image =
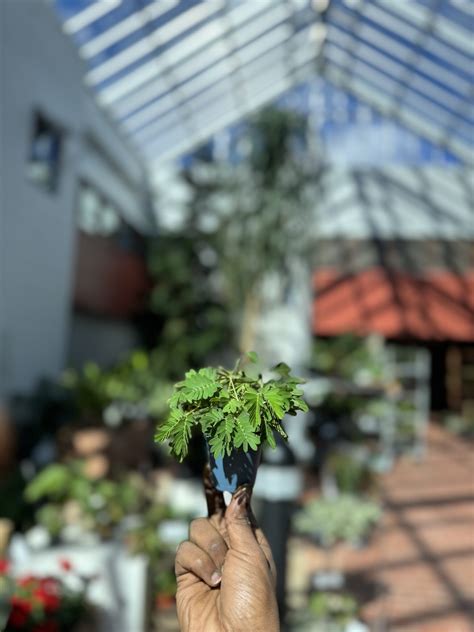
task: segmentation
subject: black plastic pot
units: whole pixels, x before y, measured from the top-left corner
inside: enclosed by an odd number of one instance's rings
[[[241,449],[236,449],[232,451],[230,455],[226,455],[216,458],[209,450],[209,462],[211,470],[211,476],[216,489],[223,492],[227,491],[234,494],[238,487],[245,484],[253,486],[255,482],[257,471],[261,458],[261,447],[257,451],[251,450],[245,452]]]

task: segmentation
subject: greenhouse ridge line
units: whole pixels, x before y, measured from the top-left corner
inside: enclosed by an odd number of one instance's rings
[[[150,168],[181,157],[222,129],[246,118],[251,112],[314,77],[322,77],[418,135],[453,153],[464,163],[472,163],[474,145],[474,117],[471,106],[473,78],[472,67],[474,16],[468,5],[450,0],[416,0],[396,3],[385,0],[262,0],[258,2],[213,0],[89,0],[88,7],[76,0],[53,0],[65,32],[73,38],[88,69],[84,80],[94,91],[98,101],[134,145]]]

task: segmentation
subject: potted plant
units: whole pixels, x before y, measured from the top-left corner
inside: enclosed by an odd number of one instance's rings
[[[155,588],[155,605],[158,610],[168,610],[174,607],[175,603],[175,598],[177,587],[175,574],[172,567],[168,568],[165,568],[156,573],[154,580]]]
[[[86,465],[79,460],[63,464],[53,464],[46,467],[30,482],[25,491],[25,499],[31,504],[42,503],[35,515],[37,524],[43,526],[54,540],[75,541],[92,534],[101,539],[111,538],[126,516],[139,513],[147,504],[144,480],[138,475],[121,476],[119,480],[97,478],[88,473]]]
[[[323,474],[322,487],[338,494],[370,494],[375,492],[377,483],[374,473],[370,466],[367,454],[365,454],[363,449],[358,451],[353,448],[351,450],[345,449],[338,449],[328,456],[323,467]]]
[[[325,591],[312,594],[309,601],[308,608],[312,622],[319,624],[321,630],[336,632],[342,632],[346,630],[351,622],[355,620],[358,614],[359,606],[353,596],[347,593]]]
[[[306,506],[295,518],[295,527],[298,532],[316,539],[323,547],[328,548],[333,546],[339,542],[346,542],[358,547],[364,543],[381,517],[381,509],[377,503],[349,494],[344,494],[333,498],[322,498],[309,502]]]
[[[0,613],[0,619],[1,629],[7,632],[69,632],[83,630],[94,630],[93,613],[87,598],[87,591],[91,579],[78,575],[67,560],[62,560],[62,569],[74,575],[74,590],[70,587],[69,583],[53,576],[45,576],[27,575],[14,577],[10,574],[8,564],[1,559],[0,568],[0,595],[2,607]]]
[[[291,375],[290,367],[282,363],[271,369],[276,377],[266,380],[255,369],[259,357],[252,351],[246,356],[252,366],[243,367],[240,359],[232,370],[209,367],[188,371],[183,381],[177,383],[169,401],[170,413],[166,421],[157,429],[156,440],[160,442],[168,441],[172,452],[181,462],[187,454],[189,442],[193,429],[199,427],[207,441],[212,476],[217,489],[233,493],[242,484],[254,485],[262,444],[266,442],[275,449],[274,430],[288,439],[281,422],[285,415],[307,410],[307,406],[302,397],[303,392],[299,387],[303,380]]]

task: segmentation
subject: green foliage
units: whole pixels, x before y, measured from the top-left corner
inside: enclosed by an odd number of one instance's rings
[[[267,106],[250,119],[242,130],[237,149],[238,160],[229,161],[194,160],[182,178],[191,191],[188,205],[189,225],[204,234],[216,260],[215,270],[221,294],[239,334],[241,350],[246,350],[253,343],[243,344],[242,335],[245,326],[261,313],[265,279],[270,275],[276,275],[281,279],[291,279],[293,262],[297,261],[306,265],[310,262],[314,247],[313,223],[318,176],[318,166],[306,142],[306,119],[288,109]],[[240,147],[245,148],[239,155]]]
[[[351,595],[346,593],[319,592],[311,595],[309,603],[309,609],[312,615],[318,620],[326,623],[331,622],[341,625],[345,625],[352,619],[356,617],[359,609],[357,602]]]
[[[71,469],[64,465],[60,464],[52,464],[40,472],[30,483],[25,491],[25,497],[28,502],[36,502],[42,498],[47,497],[55,500],[59,500],[67,496],[70,486],[74,479]]]
[[[103,369],[93,363],[87,363],[81,371],[70,369],[63,373],[62,384],[71,394],[78,412],[82,418],[104,418],[107,423],[107,409],[113,409],[112,413],[119,423],[124,419],[150,417],[156,419],[160,418],[166,410],[166,401],[169,395],[169,382],[165,379],[164,356],[159,350],[148,352],[136,349],[111,368]]]
[[[158,594],[173,597],[176,595],[177,588],[176,579],[176,575],[172,569],[160,569],[156,574],[154,578],[155,589]]]
[[[192,218],[182,231],[148,239],[147,266],[152,285],[149,300],[149,308],[155,318],[153,329],[155,340],[150,341],[158,346],[161,352],[163,374],[173,381],[179,378],[188,367],[200,366],[208,355],[228,345],[231,334],[231,319],[211,281],[212,265],[205,260],[213,253],[208,242],[208,237],[197,230],[194,222]]]
[[[27,486],[24,493],[27,503],[43,503],[36,513],[36,522],[44,526],[52,536],[57,536],[68,521],[68,515],[73,514],[76,522],[86,530],[96,532],[105,537],[111,536],[113,530],[127,515],[141,511],[147,504],[145,487],[141,478],[137,475],[127,475],[118,480],[104,479],[92,479],[85,474],[84,467],[80,460],[65,464],[54,464],[46,467]]]
[[[174,392],[169,401],[170,411],[168,418],[159,426],[155,438],[159,442],[168,441],[173,454],[181,461],[187,454],[189,441],[193,428],[200,428],[208,440],[211,451],[216,457],[228,454],[235,448],[241,448],[245,451],[254,450],[264,441],[275,448],[274,431],[287,438],[281,422],[285,415],[309,410],[302,397],[302,391],[298,386],[303,380],[291,375],[291,371],[286,365],[280,364],[274,370],[276,377],[264,382],[260,375],[255,376],[244,368],[238,362],[234,370],[207,368],[187,372],[184,380],[177,383]],[[247,358],[254,364],[258,359],[254,352]]]
[[[184,380],[176,385],[180,388],[179,393],[180,400],[186,402],[192,402],[204,399],[209,399],[218,389],[218,384],[216,381],[216,375],[214,370],[209,368],[205,368],[197,372],[193,369],[187,372]]]
[[[295,526],[298,532],[318,538],[323,546],[330,547],[339,541],[343,541],[354,544],[360,544],[369,534],[381,517],[381,510],[376,503],[347,494],[332,498],[323,498],[310,502],[295,518]]]
[[[356,494],[371,491],[375,485],[375,477],[369,465],[363,460],[344,452],[333,452],[328,458],[324,468],[325,473],[333,476],[340,493],[352,493]]]
[[[312,358],[312,366],[319,374],[347,379],[361,385],[373,385],[386,383],[387,377],[387,356],[382,339],[376,336],[360,337],[353,334],[347,334],[328,339],[316,339],[314,344]]]

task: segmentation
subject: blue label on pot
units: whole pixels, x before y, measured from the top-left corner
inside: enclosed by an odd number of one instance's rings
[[[246,484],[253,486],[255,482],[257,471],[261,456],[261,449],[255,451],[251,450],[247,452],[240,450],[233,450],[230,455],[225,455],[222,457],[215,457],[209,452],[209,459],[213,481],[217,490],[234,493],[239,486]]]

